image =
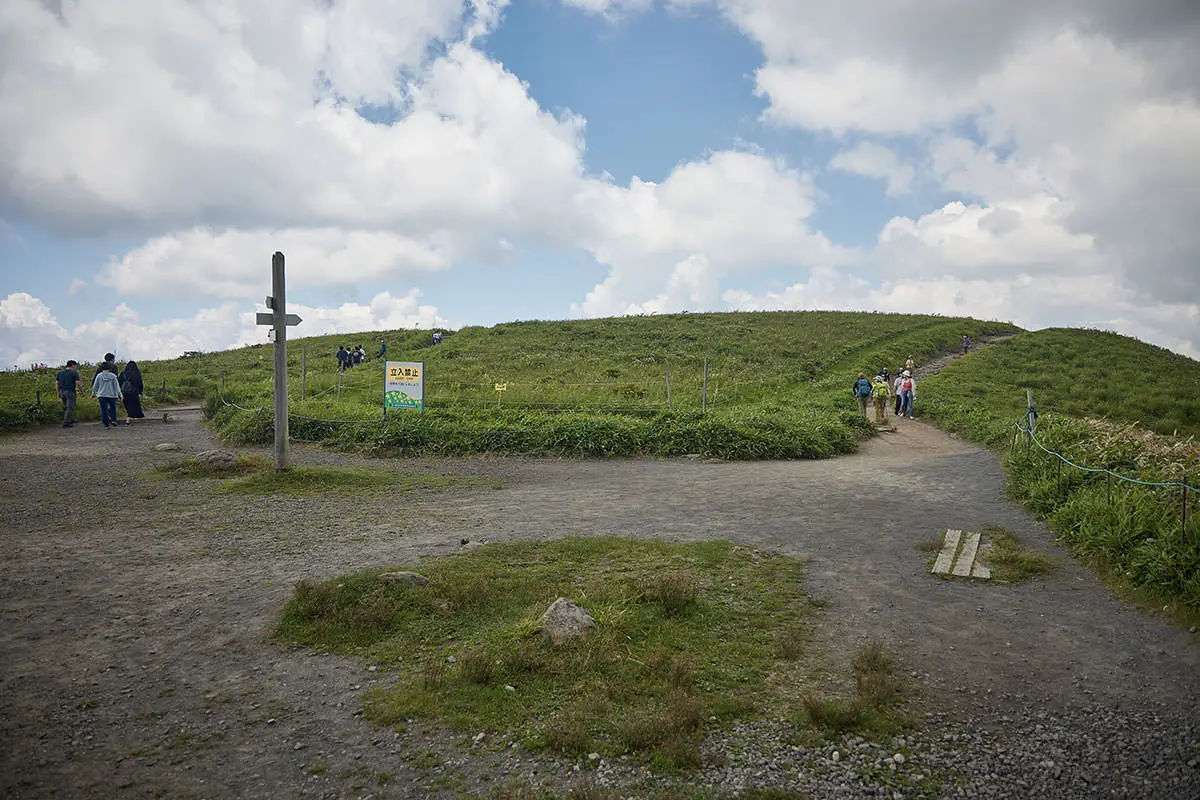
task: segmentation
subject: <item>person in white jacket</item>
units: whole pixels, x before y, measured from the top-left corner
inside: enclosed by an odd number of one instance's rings
[[[893,385],[894,409],[894,416],[901,416],[902,399],[901,394],[901,385],[903,381],[903,370],[897,373]]]
[[[121,395],[120,385],[117,377],[115,364],[107,363],[96,375],[93,382],[92,393],[99,401],[102,421],[106,430],[116,425],[117,406],[117,400]]]

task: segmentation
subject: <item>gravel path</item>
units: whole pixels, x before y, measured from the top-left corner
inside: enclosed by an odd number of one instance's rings
[[[540,539],[572,534],[695,539],[724,538],[807,558],[810,592],[830,604],[815,637],[832,673],[844,673],[850,651],[873,637],[898,657],[920,725],[910,738],[875,744],[850,739],[820,749],[794,746],[785,723],[765,719],[710,736],[705,768],[686,780],[700,786],[788,788],[822,797],[1063,797],[1200,798],[1200,644],[1197,637],[1116,601],[1092,573],[1064,557],[1045,528],[1005,498],[996,457],[916,421],[897,421],[897,430],[865,444],[858,455],[821,462],[725,462],[478,459],[402,462],[401,466],[502,478],[505,486],[420,497],[262,498],[212,495],[202,481],[164,482],[146,472],[176,455],[151,452],[156,442],[177,441],[186,453],[213,447],[210,434],[191,414],[177,422],[106,431],[94,424],[0,438],[0,743],[0,794],[6,797],[461,797],[517,780],[562,790],[581,780],[626,787],[625,796],[638,796],[660,781],[618,760],[586,765],[534,756],[496,740],[417,725],[400,734],[374,727],[357,716],[358,691],[391,676],[357,660],[277,650],[264,637],[294,581],[455,551],[460,540]],[[973,529],[990,523],[1007,527],[1036,549],[1065,559],[1061,570],[1014,588],[931,578],[916,545],[948,528]],[[398,465],[297,447],[297,462]]]

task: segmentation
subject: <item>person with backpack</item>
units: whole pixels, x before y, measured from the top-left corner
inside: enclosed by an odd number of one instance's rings
[[[900,388],[901,400],[901,411],[899,416],[913,419],[913,403],[915,398],[916,386],[915,379],[913,379],[910,370],[905,369],[901,375],[901,384]]]
[[[962,342],[963,354],[967,354],[970,348],[971,344],[971,336],[963,334],[962,338]]]
[[[904,379],[903,374],[903,370],[898,372],[893,384],[893,388],[892,395],[894,399],[894,416],[901,416],[901,407],[902,403],[901,390],[902,384]]]
[[[375,357],[376,359],[383,358],[386,354],[387,350],[387,346],[385,340],[381,339],[379,343],[380,345],[379,350]]]
[[[905,365],[905,369],[910,371],[915,368],[915,361],[913,355],[910,354],[906,360]]]
[[[890,393],[887,381],[882,375],[876,375],[872,384],[872,395],[874,402],[875,420],[876,424],[885,422],[887,401]]]
[[[131,425],[133,419],[144,419],[145,415],[141,405],[140,396],[144,391],[144,384],[142,375],[138,366],[135,361],[129,361],[123,371],[118,375],[118,379],[122,394],[122,401],[127,414],[126,425]]]
[[[852,390],[859,403],[860,411],[864,418],[868,417],[867,409],[868,405],[868,401],[872,394],[872,389],[871,382],[866,379],[864,373],[860,372]]]

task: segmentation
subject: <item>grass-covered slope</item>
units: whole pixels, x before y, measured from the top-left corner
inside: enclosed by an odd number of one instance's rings
[[[940,374],[921,383],[921,409],[944,427],[993,444],[1007,437],[1013,425],[1026,411],[1026,389],[1032,389],[1037,412],[1083,418],[1103,418],[1119,423],[1132,423],[1161,434],[1200,435],[1200,362],[1130,338],[1111,333],[1076,329],[1048,329],[1012,337],[945,367]]]

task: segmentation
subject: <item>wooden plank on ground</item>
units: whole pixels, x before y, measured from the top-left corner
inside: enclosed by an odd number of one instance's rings
[[[946,530],[943,547],[936,558],[932,571],[933,573],[942,574],[948,574],[954,561],[954,556],[958,548],[961,532],[961,530]]]
[[[962,550],[951,573],[958,576],[970,576],[972,567],[978,550],[980,538],[979,532],[972,532],[967,534],[963,542]]]

